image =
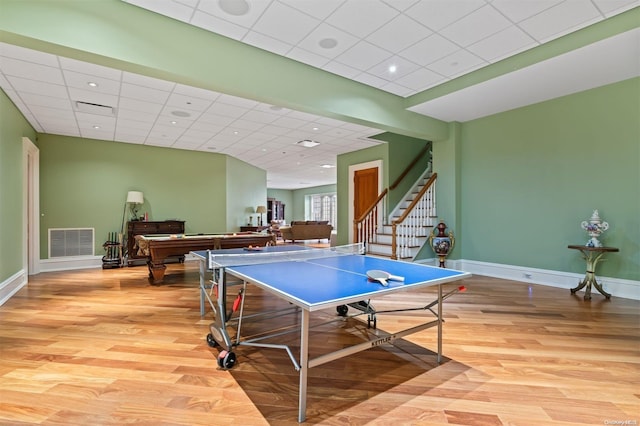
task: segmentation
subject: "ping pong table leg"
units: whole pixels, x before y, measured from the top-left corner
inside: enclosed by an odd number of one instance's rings
[[[309,363],[308,356],[310,312],[304,309],[302,311],[301,331],[300,344],[300,362],[299,385],[299,410],[298,421],[301,423],[305,421],[306,417],[306,401],[307,393],[308,367]]]
[[[206,260],[200,260],[199,270],[200,274],[200,315],[203,316],[205,315],[205,294],[206,272]]]
[[[442,284],[438,284],[438,307],[437,314],[438,318],[437,333],[437,363],[440,364],[442,356],[442,322],[443,324],[442,317],[443,303]]]

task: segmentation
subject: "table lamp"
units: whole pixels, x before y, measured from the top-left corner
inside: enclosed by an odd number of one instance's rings
[[[267,213],[267,207],[263,205],[259,206],[257,206],[256,211],[259,215],[259,226],[262,226],[263,224],[263,219],[262,215],[265,213]]]
[[[138,209],[138,205],[143,204],[144,200],[143,193],[138,191],[128,191],[126,203],[130,205],[131,214],[132,216],[132,220],[138,220],[137,213]]]

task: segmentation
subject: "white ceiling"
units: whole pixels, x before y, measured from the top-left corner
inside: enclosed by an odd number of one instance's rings
[[[639,0],[142,0],[122,0],[150,10],[400,96],[410,96],[640,5]],[[293,189],[335,183],[335,168],[320,167],[324,165],[336,166],[336,155],[372,146],[380,142],[367,138],[380,130],[313,115],[66,58],[0,43],[0,85],[38,132],[227,154],[266,170],[269,188]],[[632,31],[415,106],[410,110],[446,121],[465,121],[639,75],[639,31]],[[115,106],[113,113],[79,110],[76,101]],[[313,148],[302,148],[295,143],[304,139],[315,139],[321,144]],[[396,65],[395,74],[389,71],[389,65]]]

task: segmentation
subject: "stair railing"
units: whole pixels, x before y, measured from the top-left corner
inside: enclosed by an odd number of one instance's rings
[[[374,242],[380,227],[385,223],[384,218],[386,214],[386,206],[389,189],[395,189],[399,184],[416,164],[423,155],[430,151],[431,144],[427,144],[416,156],[389,188],[385,188],[368,209],[359,217],[354,219],[353,230],[354,239],[356,243],[363,242],[367,248],[370,242]],[[395,244],[393,249],[395,252]]]
[[[423,233],[426,227],[433,226],[433,220],[436,215],[435,188],[435,184],[437,177],[437,173],[433,173],[427,182],[405,210],[403,214],[398,218],[393,220],[391,224],[392,230],[392,253],[391,258],[395,260],[399,258],[409,257],[411,247],[417,246],[417,237],[424,237]]]
[[[369,243],[374,242],[376,236],[383,221],[384,214],[388,189],[385,188],[368,209],[358,218],[354,222],[354,227],[353,234],[355,238],[355,242],[362,242],[365,244],[365,248],[368,248]]]

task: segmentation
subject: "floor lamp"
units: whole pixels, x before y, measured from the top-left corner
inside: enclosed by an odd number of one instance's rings
[[[131,211],[132,219],[137,219],[137,205],[144,203],[144,197],[142,192],[136,191],[129,191],[124,205],[122,220],[121,228],[121,232],[119,235],[119,242],[123,248],[124,246],[125,225],[125,221],[127,206],[129,205]]]

